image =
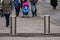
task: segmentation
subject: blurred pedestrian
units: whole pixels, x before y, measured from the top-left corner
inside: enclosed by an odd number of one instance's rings
[[[2,2],[0,2],[0,12],[2,18],[4,15],[2,6]]]
[[[58,6],[58,1],[56,0],[51,0],[50,3],[53,7],[53,9],[56,9],[57,4]]]
[[[21,0],[14,0],[14,5],[16,13],[16,16],[19,16],[20,8],[22,4],[21,5]]]
[[[37,16],[37,13],[36,15],[37,11],[37,4],[38,0],[30,0],[31,4],[31,5],[32,17]]]
[[[21,0],[21,6],[20,4],[21,8],[22,10],[22,6],[23,0]]]
[[[9,27],[9,20],[12,9],[12,1],[10,0],[3,0],[3,11],[6,21],[6,27]]]
[[[1,17],[3,17],[4,16],[3,9],[1,9]]]
[[[3,10],[4,9],[0,8],[0,13],[2,18],[4,15]]]

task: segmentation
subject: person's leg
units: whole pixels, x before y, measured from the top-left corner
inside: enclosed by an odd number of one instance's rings
[[[18,8],[15,8],[16,12],[16,16],[18,16]]]
[[[15,8],[15,11],[17,17],[17,8]]]
[[[56,9],[56,6],[53,6],[53,9]]]
[[[37,16],[37,3],[35,3],[35,16]]]
[[[6,27],[10,26],[9,25],[9,18],[10,14],[5,14],[6,23]]]
[[[22,4],[21,2],[20,8],[22,9]]]
[[[3,10],[1,10],[1,17],[5,16],[4,15]]]
[[[16,16],[19,16],[20,8],[20,6],[16,8]]]
[[[19,15],[20,9],[20,5],[18,8],[18,17]]]
[[[31,5],[32,17],[34,17],[34,6],[31,2]]]
[[[9,21],[10,15],[9,13],[7,16],[7,25],[9,25]]]

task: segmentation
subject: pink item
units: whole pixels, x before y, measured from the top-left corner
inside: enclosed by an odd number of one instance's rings
[[[23,2],[22,8],[23,7],[28,6],[29,8],[29,2]]]

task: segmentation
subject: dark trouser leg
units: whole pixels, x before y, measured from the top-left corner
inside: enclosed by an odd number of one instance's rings
[[[32,16],[33,17],[35,13],[34,10],[34,6],[31,2],[31,6]]]
[[[9,20],[10,14],[5,14],[6,24],[7,28],[9,24]]]
[[[31,3],[32,14],[33,16],[37,16],[36,11],[37,13],[37,7],[36,9],[37,3],[33,4]]]
[[[56,6],[53,6],[53,9],[56,9]]]
[[[15,15],[19,16],[20,8],[20,6],[19,6],[16,11],[17,11],[17,14]]]
[[[37,9],[35,7],[35,11],[32,11],[32,15],[35,16],[37,16],[36,12],[37,14]]]
[[[16,9],[16,16],[19,16],[20,6],[18,8],[14,8]]]
[[[32,16],[34,16],[35,12],[32,11]]]
[[[36,2],[34,6],[35,8],[35,16],[37,16],[37,4]]]
[[[4,15],[3,10],[1,10],[1,17],[5,16]]]
[[[18,16],[18,9],[16,7],[15,11],[16,9],[16,16]]]
[[[37,16],[37,15],[36,12],[37,14],[37,9],[35,9],[35,16]]]
[[[22,10],[22,0],[21,2],[21,5],[20,6]]]
[[[18,14],[19,16],[20,9],[20,5],[18,8]]]

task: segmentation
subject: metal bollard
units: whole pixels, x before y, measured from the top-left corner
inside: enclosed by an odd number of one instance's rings
[[[11,17],[11,22],[10,33],[12,35],[16,35],[16,16],[14,15],[12,16]]]
[[[44,18],[44,34],[50,34],[50,16],[49,15],[45,15]]]

